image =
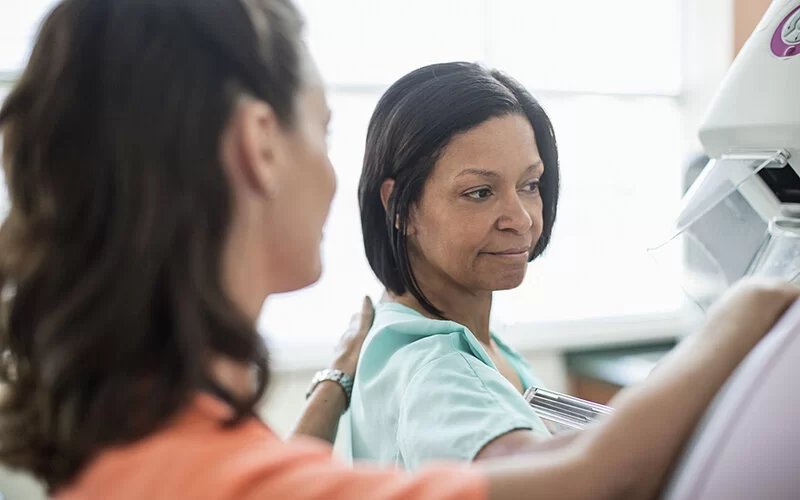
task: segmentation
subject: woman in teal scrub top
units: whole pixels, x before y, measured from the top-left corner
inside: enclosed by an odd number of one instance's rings
[[[558,154],[552,124],[541,106],[523,87],[505,75],[468,63],[445,63],[421,68],[400,79],[382,96],[369,125],[359,198],[366,255],[373,270],[386,288],[388,300],[377,308],[374,324],[362,350],[349,412],[352,456],[413,469],[428,461],[445,459],[468,460],[523,452],[541,445],[551,435],[521,396],[525,389],[539,382],[526,362],[488,329],[493,291],[517,288],[524,279],[528,262],[540,255],[548,244],[556,214],[559,180]]]

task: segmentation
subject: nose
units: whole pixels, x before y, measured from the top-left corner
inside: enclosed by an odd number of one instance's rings
[[[529,231],[533,224],[533,220],[527,208],[518,194],[507,198],[506,202],[502,204],[501,213],[497,222],[498,229],[505,231],[512,231],[519,234],[523,234]]]

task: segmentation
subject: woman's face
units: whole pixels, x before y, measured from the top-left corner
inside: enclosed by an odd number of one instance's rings
[[[260,222],[267,232],[262,253],[266,261],[265,271],[270,280],[270,293],[284,292],[298,289],[316,282],[321,274],[321,262],[320,249],[323,229],[336,188],[335,174],[328,156],[327,143],[327,131],[330,114],[326,101],[323,85],[312,60],[307,62],[307,80],[299,93],[294,125],[279,139],[282,144],[280,158],[273,181],[275,188],[266,198],[265,219]]]
[[[471,292],[503,290],[518,287],[524,278],[529,258],[542,232],[542,201],[539,190],[539,182],[544,170],[531,124],[524,116],[514,114],[490,119],[478,126],[453,138],[444,150],[425,185],[420,201],[411,209],[409,221],[409,250],[414,272],[423,286],[447,287],[452,286]]]

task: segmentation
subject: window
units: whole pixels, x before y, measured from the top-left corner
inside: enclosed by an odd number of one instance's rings
[[[43,17],[56,2],[55,0],[5,0],[0,7],[0,80],[9,80],[10,76],[18,72],[24,65],[28,57],[34,36]]]
[[[269,299],[260,323],[274,347],[286,357],[297,360],[315,346],[328,350],[359,306],[364,292],[378,299],[383,292],[364,258],[356,194],[369,115],[382,92],[403,74],[425,64],[451,60],[479,61],[507,72],[528,87],[541,102],[553,120],[562,160],[563,189],[551,246],[543,257],[531,264],[525,283],[516,290],[496,294],[492,319],[498,326],[558,322],[622,316],[659,316],[679,310],[682,298],[675,288],[665,286],[645,250],[652,241],[644,235],[674,214],[680,197],[682,162],[684,156],[682,94],[682,14],[680,1],[645,2],[633,0],[555,2],[548,0],[423,0],[385,1],[363,0],[306,0],[299,2],[307,18],[308,41],[328,85],[333,118],[331,156],[338,173],[339,188],[325,232],[323,277],[313,288]]]
[[[324,273],[319,283],[305,290],[270,298],[259,323],[281,360],[308,357],[309,346],[327,354],[366,293],[378,300],[382,292],[364,257],[356,195],[368,120],[380,95],[391,83],[410,70],[429,63],[453,60],[479,61],[505,71],[526,85],[541,101],[553,120],[561,152],[563,184],[559,214],[549,251],[530,266],[526,282],[516,290],[496,294],[493,317],[497,324],[513,325],[672,313],[680,308],[682,296],[662,282],[644,250],[651,241],[644,237],[675,213],[681,190],[682,161],[690,151],[687,129],[684,37],[686,17],[684,0],[624,0],[555,2],[548,0],[301,0],[297,2],[306,16],[308,41],[327,83],[329,103],[334,113],[329,150],[340,182],[323,241]],[[0,82],[10,82],[25,62],[38,22],[55,0],[24,0],[0,5]]]

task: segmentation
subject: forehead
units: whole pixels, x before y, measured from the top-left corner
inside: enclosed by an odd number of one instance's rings
[[[454,136],[445,148],[434,170],[434,175],[440,174],[444,177],[454,177],[464,169],[473,168],[488,169],[502,173],[512,174],[517,171],[522,172],[532,165],[540,161],[540,157],[533,129],[527,118],[518,113],[492,118],[465,132]]]
[[[303,101],[313,109],[327,113],[328,109],[325,91],[324,82],[317,66],[310,54],[306,51],[304,51],[302,70],[302,86],[300,92],[300,96]]]
[[[323,83],[323,79],[315,60],[304,44],[301,53],[301,64],[302,78],[305,85],[311,87],[324,87]]]

